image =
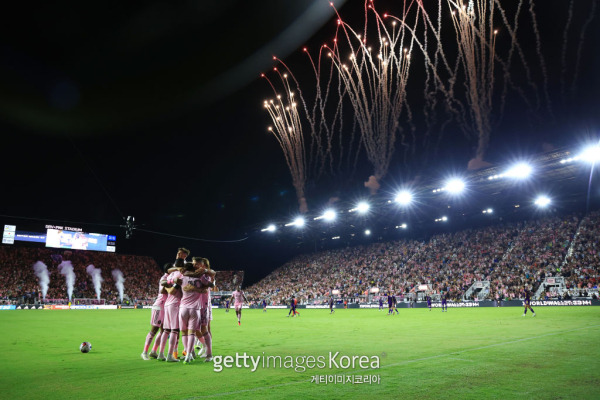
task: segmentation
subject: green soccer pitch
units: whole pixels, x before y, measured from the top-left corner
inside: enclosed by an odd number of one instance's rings
[[[438,309],[400,309],[400,315],[387,316],[387,312],[374,309],[339,309],[331,316],[328,309],[301,310],[298,318],[287,318],[288,309],[243,310],[242,325],[238,327],[234,310],[214,309],[213,332],[214,354],[220,356],[271,356],[269,367],[263,366],[261,360],[254,371],[250,360],[237,359],[240,367],[219,364],[196,361],[191,364],[145,361],[139,358],[149,326],[150,310],[21,310],[0,312],[3,338],[0,342],[0,384],[3,399],[194,399],[198,398],[321,399],[381,398],[454,399],[583,399],[600,398],[600,307],[535,307],[537,316],[522,317],[523,308],[451,309],[444,314]],[[358,358],[350,367],[351,356],[364,356],[369,367],[379,363],[379,368],[362,369]],[[78,352],[81,341],[90,341],[94,347],[88,355]],[[376,376],[377,382],[364,382],[364,375]],[[314,383],[313,376],[318,380],[332,380],[337,383]],[[221,372],[214,372],[218,365],[224,367]]]

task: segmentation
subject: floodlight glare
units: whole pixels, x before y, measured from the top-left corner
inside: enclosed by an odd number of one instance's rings
[[[455,179],[451,179],[446,183],[445,188],[448,192],[455,194],[457,194],[463,191],[465,187],[465,183],[460,179],[454,178]]]
[[[551,202],[551,199],[546,196],[542,195],[535,200],[535,204],[540,207],[544,207],[548,206]]]
[[[412,195],[409,191],[405,190],[403,190],[396,195],[395,200],[398,203],[402,205],[407,205],[411,203],[412,201]]]
[[[331,210],[327,210],[323,215],[323,218],[327,221],[332,221],[335,219],[336,215],[335,211]]]
[[[593,164],[600,161],[600,145],[593,145],[586,147],[580,155],[579,158],[582,160]]]
[[[298,217],[293,221],[293,225],[297,227],[301,227],[304,226],[305,222],[304,218],[300,217]]]
[[[372,232],[368,229],[364,231],[365,235],[369,236],[371,233]]]
[[[357,205],[356,210],[360,213],[366,213],[369,209],[370,207],[368,203],[366,202],[361,202]]]
[[[532,172],[532,168],[529,164],[525,163],[518,163],[512,167],[504,173],[505,176],[514,178],[519,179],[524,179],[530,176]]]
[[[276,230],[276,226],[273,224],[272,224],[267,227],[261,230],[261,232],[274,232]]]

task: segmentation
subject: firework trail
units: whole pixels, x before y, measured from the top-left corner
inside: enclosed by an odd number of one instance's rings
[[[337,11],[339,30],[334,39],[334,44],[330,46],[328,55],[337,69],[340,80],[343,84],[354,113],[361,136],[361,142],[368,158],[374,168],[374,173],[364,185],[374,194],[379,187],[379,182],[387,173],[393,155],[398,134],[402,135],[402,143],[406,144],[402,124],[407,122],[414,139],[414,127],[412,123],[412,114],[407,101],[406,88],[409,76],[411,56],[414,40],[405,24],[412,7],[405,4],[402,18],[397,18],[386,14],[382,17],[374,8],[371,2],[365,2],[365,23],[362,34],[343,21]],[[369,44],[367,33],[369,29],[369,15],[375,24],[375,47]],[[418,8],[410,29],[416,30],[420,17]],[[338,40],[338,36],[344,38],[343,50]],[[350,51],[347,58],[342,55],[342,51]],[[405,21],[398,25],[398,20]],[[389,20],[387,25],[383,19]]]
[[[39,285],[41,289],[42,295],[44,301],[46,299],[46,295],[48,291],[49,286],[50,278],[47,266],[43,262],[39,261],[33,265],[34,272],[38,280]]]
[[[58,270],[61,275],[65,276],[67,287],[67,293],[70,302],[72,299],[73,292],[75,281],[75,276],[74,269],[72,265],[71,261],[63,261],[58,266]]]
[[[92,279],[96,295],[97,295],[97,299],[100,300],[101,290],[101,285],[104,280],[101,276],[101,269],[97,267],[96,269],[94,265],[88,265],[86,268],[87,273],[92,277]]]
[[[124,283],[125,279],[122,272],[118,269],[114,269],[113,271],[112,269],[112,275],[115,282],[115,285],[119,293],[120,302],[122,303],[123,302],[124,290]]]

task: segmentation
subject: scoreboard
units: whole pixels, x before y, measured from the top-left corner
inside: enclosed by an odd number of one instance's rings
[[[45,232],[32,232],[28,230],[21,230],[15,225],[4,225],[2,240],[2,244],[6,244],[10,245],[19,241],[26,242],[43,243],[45,247],[54,248],[80,250],[86,250],[112,252],[116,252],[116,235],[111,235],[96,233],[90,233],[84,232],[81,228],[55,225],[45,225]]]

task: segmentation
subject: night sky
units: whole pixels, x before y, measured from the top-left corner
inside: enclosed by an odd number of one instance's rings
[[[45,223],[62,222],[94,232],[118,235],[118,252],[153,256],[160,263],[173,259],[177,246],[191,247],[193,254],[208,257],[217,269],[246,269],[247,283],[257,280],[299,252],[296,238],[267,238],[259,231],[267,222],[289,220],[298,210],[294,188],[280,147],[266,129],[271,123],[261,103],[272,94],[260,74],[271,70],[273,54],[285,60],[302,79],[307,66],[301,47],[317,48],[334,35],[336,23],[327,1],[294,0],[244,1],[235,0],[195,1],[172,3],[155,1],[132,4],[124,2],[35,5],[20,2],[2,16],[0,43],[0,123],[3,172],[0,221],[42,228]],[[572,147],[599,136],[600,116],[600,26],[597,13],[587,26],[594,0],[576,1],[569,15],[569,1],[545,0],[535,4],[549,78],[546,89],[553,109],[532,117],[513,94],[508,96],[505,111],[493,130],[486,160],[498,165],[513,157],[536,154],[552,148]],[[455,125],[449,124],[435,146],[419,143],[408,157],[400,146],[382,186],[381,199],[401,182],[425,176],[438,176],[443,169],[465,171],[477,141],[466,137]],[[369,196],[362,184],[371,173],[369,163],[360,154],[356,168],[307,181],[308,200],[315,211],[334,196],[347,202]],[[362,25],[363,2],[335,2],[343,19]],[[130,240],[125,238],[123,217],[135,215],[137,228]],[[376,2],[378,11],[399,14],[397,1]],[[415,63],[410,90],[418,92],[423,73]],[[561,62],[564,39],[568,40],[565,71]],[[519,73],[513,81],[527,89],[527,80]],[[535,52],[535,43],[523,42],[524,53]],[[418,115],[422,106],[415,95],[412,111]]]

